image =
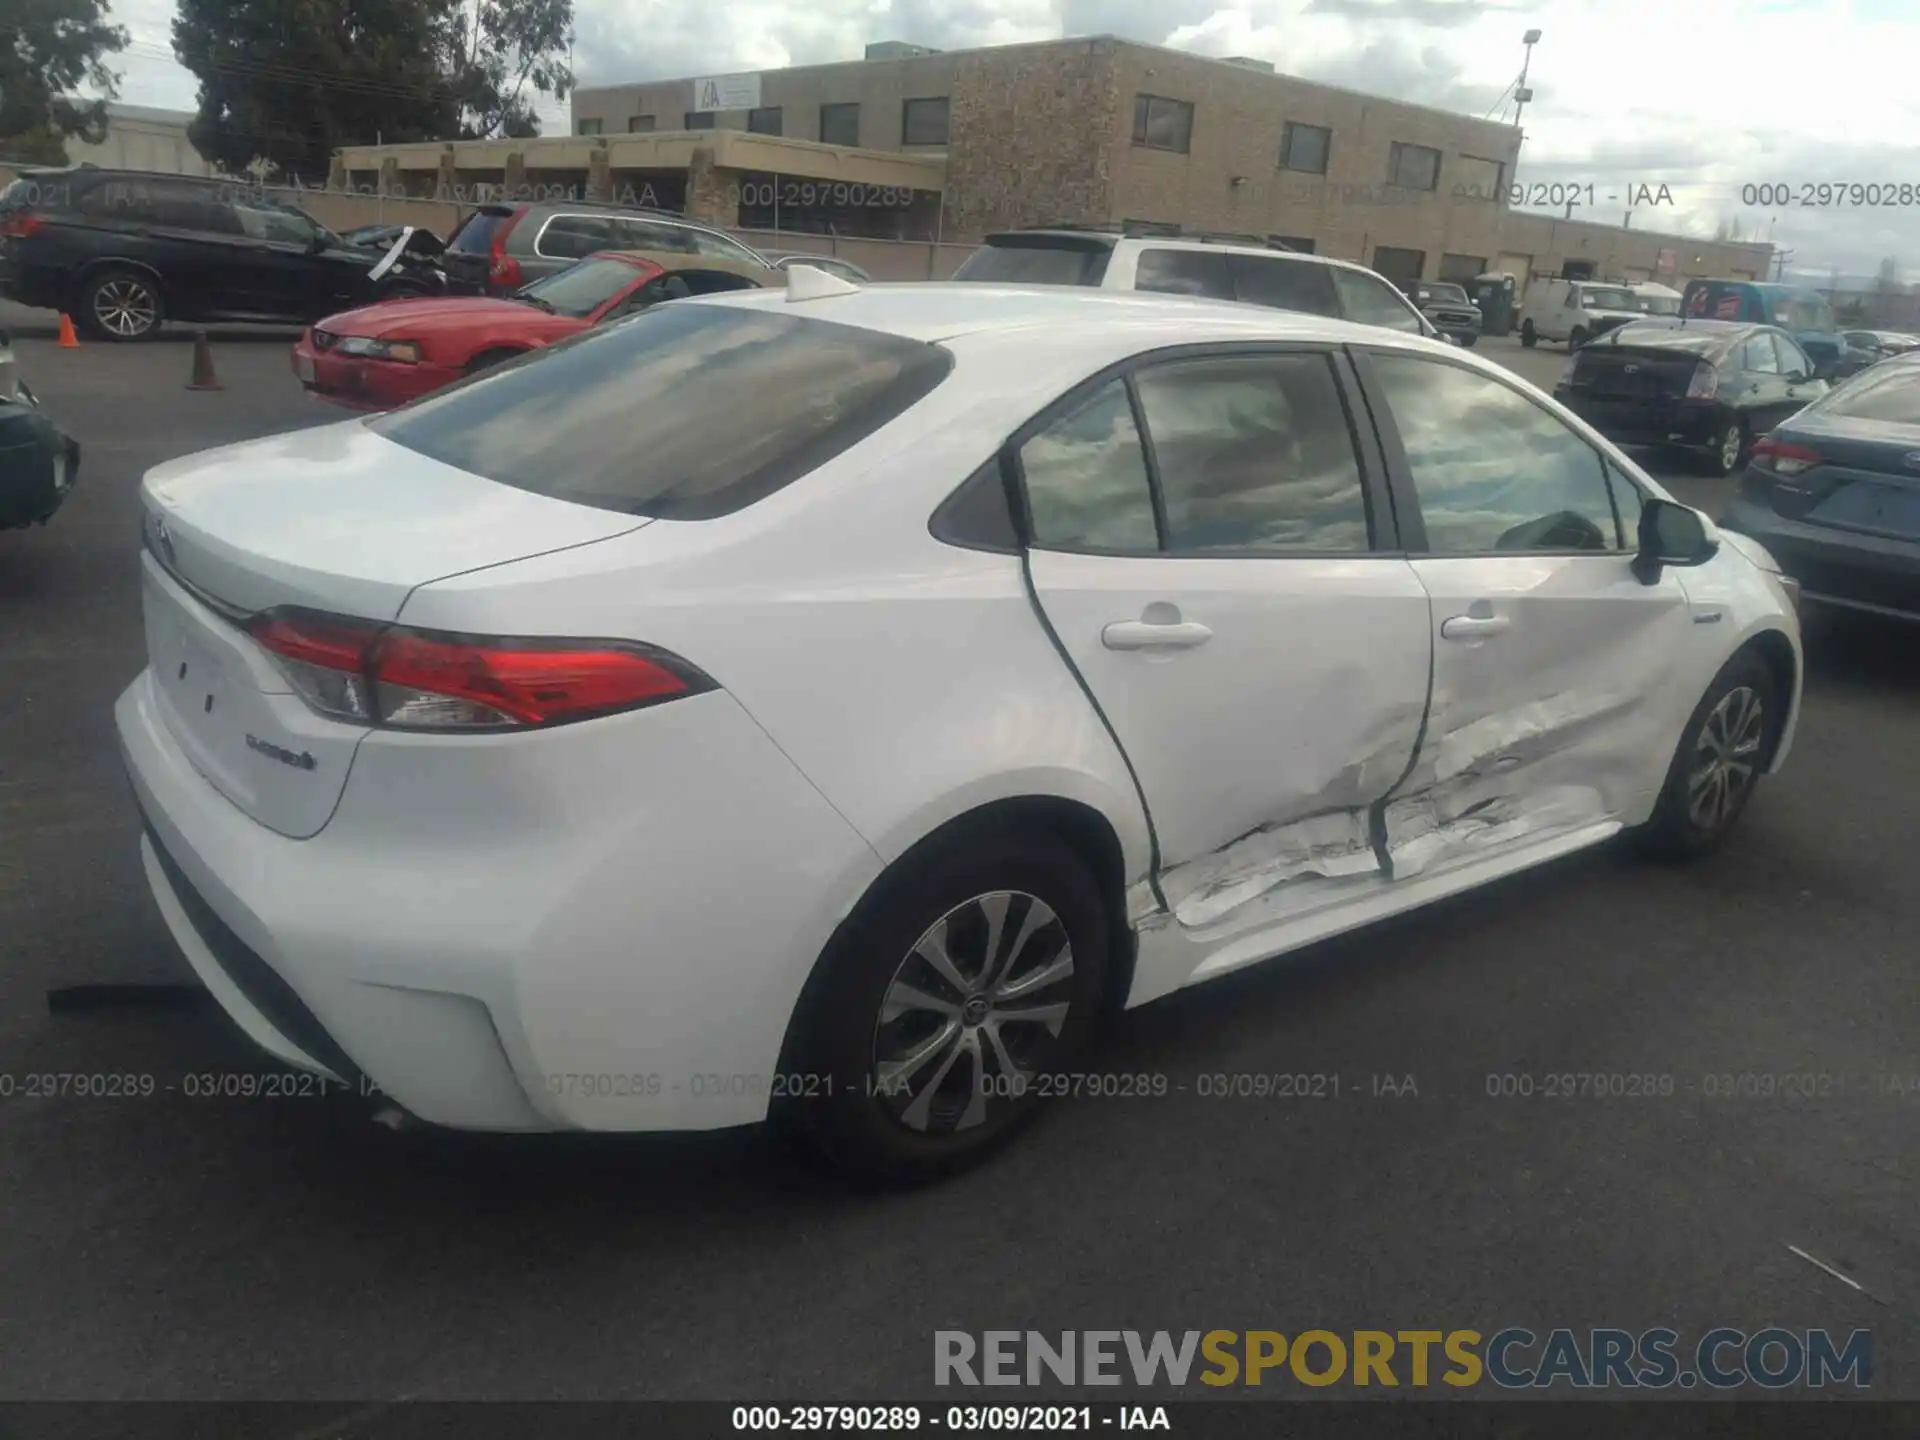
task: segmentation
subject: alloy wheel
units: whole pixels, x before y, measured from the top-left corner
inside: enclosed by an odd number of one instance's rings
[[[1068,933],[1058,914],[1037,896],[1018,891],[996,891],[961,902],[928,928],[900,963],[885,992],[875,1028],[870,1086],[894,1119],[908,1130],[938,1136],[971,1130],[985,1123],[992,1111],[1017,1101],[1065,1028],[1072,1002],[1074,959]]]
[[[1729,822],[1753,786],[1757,774],[1765,720],[1764,706],[1758,694],[1750,687],[1740,685],[1723,696],[1703,722],[1688,780],[1687,799],[1689,821],[1701,832],[1714,832]]]
[[[1720,461],[1723,469],[1730,472],[1737,467],[1742,446],[1742,434],[1737,424],[1730,424],[1723,434],[1720,445]]]
[[[140,338],[155,327],[158,313],[157,299],[151,289],[141,282],[128,278],[114,278],[99,286],[93,298],[94,315],[103,329],[123,339]]]

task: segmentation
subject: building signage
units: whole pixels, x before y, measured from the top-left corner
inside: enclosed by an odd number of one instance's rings
[[[694,81],[695,99],[693,110],[700,113],[754,109],[761,105],[761,77],[758,73],[701,78]]]

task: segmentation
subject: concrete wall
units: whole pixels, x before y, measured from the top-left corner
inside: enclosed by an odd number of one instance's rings
[[[96,145],[69,138],[65,146],[70,164],[90,163],[98,167],[208,177],[218,172],[194,150],[187,133],[193,114],[109,103],[107,135]]]

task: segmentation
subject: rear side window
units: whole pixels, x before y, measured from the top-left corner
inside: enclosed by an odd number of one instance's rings
[[[995,242],[980,247],[955,271],[954,280],[1014,284],[1098,285],[1103,277],[1111,251],[1106,246],[1078,246],[1053,243],[1017,243]]]
[[[615,222],[610,217],[563,215],[550,218],[541,231],[536,243],[536,251],[541,257],[579,259],[602,250],[620,248],[625,242],[616,230]],[[685,248],[677,245],[668,248],[679,249]]]
[[[1138,257],[1135,288],[1140,291],[1185,295],[1231,301],[1236,298],[1233,275],[1225,252],[1151,248],[1142,251]]]
[[[1332,317],[1340,314],[1329,267],[1322,264],[1235,254],[1231,258],[1237,297],[1240,301],[1279,309]]]
[[[1033,542],[1044,549],[1150,551],[1158,549],[1159,539],[1145,457],[1125,381],[1115,379],[1099,389],[1090,398],[1027,440],[1019,452],[1031,520]]]
[[[1334,266],[1333,278],[1347,319],[1352,321],[1417,334],[1424,333],[1418,313],[1383,280],[1361,272]]]
[[[462,254],[485,255],[490,253],[495,236],[512,222],[513,211],[484,209],[471,214],[448,243],[448,250]]]
[[[1920,365],[1901,360],[1883,371],[1869,370],[1851,383],[1842,386],[1817,407],[1821,412],[1833,416],[1920,426]]]
[[[716,305],[670,304],[554,346],[538,359],[460,384],[366,423],[378,434],[419,453],[509,486],[596,508],[666,519],[699,520],[730,514],[777,491],[836,457],[916,404],[950,372],[951,356],[935,345],[825,321]]]

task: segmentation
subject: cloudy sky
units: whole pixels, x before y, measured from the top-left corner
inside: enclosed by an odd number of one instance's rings
[[[1619,223],[1630,187],[1668,185],[1672,203],[1636,209],[1633,226],[1709,236],[1724,222],[1790,250],[1789,274],[1870,276],[1892,255],[1909,283],[1920,277],[1920,0],[577,0],[577,76],[592,85],[857,58],[865,42],[892,38],[946,49],[1105,33],[1210,55],[1269,59],[1285,73],[1474,114],[1497,114],[1521,62],[1523,32],[1538,27],[1518,184],[1594,186],[1594,218]],[[123,101],[190,109],[195,81],[169,58],[170,0],[116,0],[114,12],[136,41],[120,59]],[[1842,198],[1801,195],[1802,186],[1875,183],[1885,194]],[[1783,186],[1791,203],[1746,204],[1745,186]],[[567,129],[566,107],[547,102],[542,111],[549,134]]]

